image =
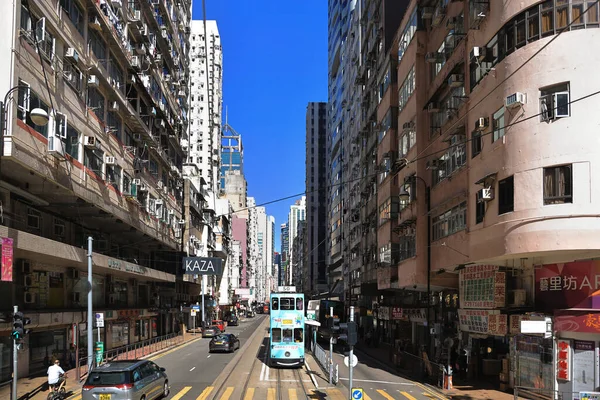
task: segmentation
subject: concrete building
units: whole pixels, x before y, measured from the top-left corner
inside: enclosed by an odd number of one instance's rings
[[[248,213],[247,224],[247,246],[246,250],[247,254],[246,261],[246,271],[248,286],[251,290],[251,297],[252,301],[264,301],[258,298],[259,286],[260,282],[257,277],[259,258],[258,233],[258,211],[256,205],[255,197],[248,197],[247,200]]]
[[[105,312],[105,327],[99,331],[106,350],[173,333],[180,328],[179,307],[198,299],[199,284],[181,279],[183,196],[182,165],[186,157],[179,140],[187,131],[188,118],[187,59],[191,1],[182,0],[167,9],[162,1],[155,7],[146,2],[16,1],[0,1],[0,24],[3,38],[0,42],[0,94],[7,100],[0,181],[1,220],[0,233],[5,257],[12,251],[13,265],[4,264],[0,293],[0,311],[10,312],[15,304],[33,321],[19,358],[19,377],[46,372],[45,358],[54,355],[66,363],[72,345],[77,344],[80,356],[86,354],[87,261],[86,257],[87,237],[93,237],[93,309]],[[11,349],[10,324],[1,323],[0,341],[2,349]],[[34,110],[41,107],[50,117],[47,125],[41,126]],[[0,367],[0,383],[10,380],[9,370],[4,362]],[[2,359],[10,359],[9,352],[2,350]]]
[[[289,262],[289,255],[290,251],[289,242],[289,229],[287,221],[286,223],[280,225],[281,237],[281,249],[279,269],[279,285],[285,285],[289,284],[288,278],[289,276],[289,270],[288,266]]]
[[[221,173],[220,177],[221,181],[220,183],[221,191],[225,191],[225,177],[228,171],[239,171],[243,176],[243,146],[241,136],[226,121],[223,127],[223,131],[221,143]]]
[[[305,274],[306,268],[307,240],[306,230],[307,226],[306,221],[299,221],[298,225],[297,234],[293,242],[293,253],[297,255],[294,259],[292,267],[292,285],[296,286],[298,292],[306,292],[308,289],[307,279]]]
[[[327,162],[327,114],[327,103],[321,102],[317,103],[309,103],[306,112],[306,179],[305,183],[306,191],[306,241],[307,245],[304,251],[305,256],[303,276],[304,276],[305,295],[317,294],[321,292],[326,292],[328,288],[327,271],[327,214],[327,177],[328,173]]]
[[[189,136],[188,140],[183,142],[188,154],[187,162],[196,166],[193,177],[202,178],[206,181],[207,187],[212,193],[219,193],[220,180],[222,97],[222,50],[219,32],[216,21],[206,21],[206,27],[203,20],[192,20],[191,25],[189,64],[190,72],[190,113]]]
[[[288,278],[290,282],[293,281],[293,266],[295,262],[295,257],[301,257],[303,256],[301,252],[295,253],[293,245],[294,240],[298,234],[298,229],[301,221],[306,220],[306,196],[302,196],[301,199],[296,200],[294,204],[290,206],[290,211],[288,215],[288,232],[289,254],[289,261],[288,265],[289,269],[288,274],[289,274]]]

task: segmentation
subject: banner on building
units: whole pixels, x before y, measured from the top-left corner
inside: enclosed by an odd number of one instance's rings
[[[473,266],[468,266],[464,269],[460,271],[459,279],[460,295],[460,308],[487,309],[500,308],[505,306],[506,298],[506,274],[499,271],[499,266],[489,265],[477,265]]]
[[[508,329],[508,319],[506,314],[500,314],[500,310],[483,310],[460,309],[458,310],[460,329],[464,332],[468,332],[499,336],[506,336]]]
[[[8,282],[13,282],[13,238],[2,238],[2,245],[1,249],[2,253],[1,262],[1,281]]]
[[[223,271],[221,258],[205,257],[183,257],[183,268],[185,274],[198,275],[211,275],[222,276]]]
[[[600,309],[600,261],[592,260],[558,264],[545,265],[535,270],[535,300],[537,309],[547,311],[553,311],[557,309],[577,308],[586,309]]]

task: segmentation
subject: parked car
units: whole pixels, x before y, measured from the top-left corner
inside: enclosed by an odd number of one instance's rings
[[[203,329],[202,336],[204,338],[214,337],[220,334],[221,332],[218,326],[213,325]]]
[[[240,341],[235,335],[231,334],[220,334],[211,339],[209,346],[209,352],[220,351],[234,352],[235,350],[240,348]]]
[[[92,370],[82,388],[82,400],[135,400],[144,399],[151,400],[169,396],[169,382],[165,369],[148,360],[124,360],[105,363]]]
[[[228,326],[239,326],[239,320],[237,316],[233,315],[231,315],[228,320]]]
[[[222,320],[213,320],[211,324],[217,326],[220,330],[221,332],[225,332],[225,322]]]

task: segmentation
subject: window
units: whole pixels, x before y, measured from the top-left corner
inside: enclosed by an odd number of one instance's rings
[[[111,185],[115,189],[119,192],[121,185],[121,169],[122,168],[117,165],[107,165],[106,170],[107,183]]]
[[[46,19],[41,17],[36,23],[36,31],[35,36],[38,41],[39,49],[41,53],[47,60],[51,62],[54,60],[55,40],[54,36],[46,30]]]
[[[466,202],[464,202],[437,216],[432,219],[432,240],[438,240],[445,237],[465,229],[466,227],[467,206]]]
[[[83,36],[84,22],[83,20],[84,16],[84,12],[76,0],[60,0],[60,5],[65,13],[73,24],[79,33]]]
[[[121,136],[122,122],[117,112],[113,111],[109,111],[107,114],[107,128],[117,139],[121,140]]]
[[[397,218],[398,208],[399,207],[398,200],[398,196],[394,196],[387,199],[379,208],[379,226],[383,225],[391,219]]]
[[[67,136],[65,140],[65,149],[66,153],[70,155],[74,160],[78,160],[79,150],[79,133],[72,125],[68,124],[67,127]]]
[[[63,78],[66,83],[70,86],[79,94],[82,92],[83,86],[82,84],[83,80],[83,75],[79,69],[69,60],[63,57]]]
[[[499,181],[498,188],[498,213],[499,215],[514,211],[514,175],[503,180]]]
[[[563,166],[559,166],[544,168],[543,197],[544,205],[572,203],[572,165],[565,165]]]
[[[440,158],[436,160],[437,165],[433,170],[433,181],[434,185],[437,184],[453,174],[457,170],[466,164],[466,142],[458,143],[457,144],[451,143],[452,147]]]
[[[42,217],[40,212],[32,208],[28,208],[27,225],[28,227],[33,229],[40,230],[41,228],[41,223]]]
[[[97,149],[86,148],[84,152],[84,163],[85,167],[92,171],[99,179],[103,179],[103,178],[104,151]]]
[[[486,208],[486,202],[481,200],[478,194],[476,194],[476,199],[475,206],[476,204],[475,211],[476,215],[475,222],[477,224],[483,222],[485,214]]]
[[[414,127],[414,123],[409,123],[410,128],[403,129],[403,133],[399,140],[399,149],[400,157],[406,156],[411,149],[416,145],[416,130]]]
[[[271,310],[279,310],[279,298],[277,297],[273,297],[272,301]]]
[[[542,25],[541,29],[542,37],[548,36],[554,34],[554,11],[553,6],[554,0],[548,0],[541,4],[541,17]]]
[[[400,88],[399,93],[399,112],[401,112],[406,105],[412,94],[415,88],[416,81],[416,77],[414,71],[414,65],[410,70],[405,80]]]
[[[294,299],[289,297],[284,297],[280,298],[280,310],[294,310]]]
[[[19,85],[25,87],[18,90],[18,94],[17,117],[34,130],[46,137],[48,137],[48,132],[49,124],[42,126],[34,124],[30,117],[30,111],[36,108],[40,108],[49,113],[49,108],[38,96],[38,95],[29,88],[29,84],[23,81],[19,80]]]
[[[284,329],[283,332],[283,342],[286,343],[291,343],[293,340],[293,333],[292,329]]]
[[[62,219],[54,218],[53,223],[54,221],[54,236],[61,238],[61,239],[65,237],[66,227],[65,228],[65,223]]]
[[[303,329],[301,328],[295,328],[294,331],[294,342],[297,343],[302,343],[303,341]]]
[[[481,132],[477,131],[473,131],[475,132],[472,132],[471,144],[472,158],[476,156],[481,153],[482,149],[483,141],[483,139],[481,135]]]
[[[497,111],[493,115],[492,127],[493,129],[493,142],[499,139],[505,135],[505,108],[503,107]]]
[[[96,88],[92,87],[88,87],[88,94],[87,105],[90,110],[93,111],[98,119],[103,122],[105,121],[104,108],[105,110],[105,98]]]
[[[567,26],[569,22],[569,0],[556,0],[555,16],[555,26],[557,31],[561,30]]]
[[[549,122],[553,120],[570,116],[570,92],[569,83],[565,83],[542,89],[540,91],[540,115],[541,121]]]

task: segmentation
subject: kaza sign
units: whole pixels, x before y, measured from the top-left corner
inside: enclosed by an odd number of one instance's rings
[[[213,275],[222,276],[222,258],[200,257],[183,257],[183,268],[185,274],[198,275]]]

